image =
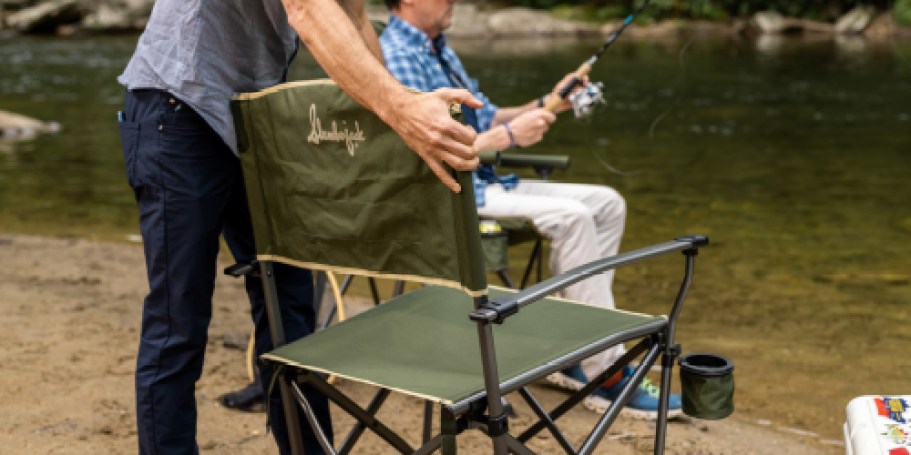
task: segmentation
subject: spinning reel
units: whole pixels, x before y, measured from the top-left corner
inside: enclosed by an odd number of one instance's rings
[[[568,98],[572,105],[574,114],[576,119],[586,117],[592,114],[598,105],[606,103],[603,94],[603,83],[599,82],[595,82],[589,84],[580,90],[570,94]]]
[[[569,100],[572,104],[576,118],[581,118],[590,115],[597,105],[605,102],[602,94],[603,84],[599,82],[592,83],[584,87],[579,92],[572,92],[577,87],[583,84],[584,79],[590,72],[593,66],[605,51],[622,33],[632,22],[636,16],[644,10],[650,1],[644,0],[642,4],[634,11],[628,15],[619,28],[612,32],[602,46],[573,73],[573,79],[559,89],[559,97],[551,97],[544,107],[552,112],[556,112],[562,100]]]

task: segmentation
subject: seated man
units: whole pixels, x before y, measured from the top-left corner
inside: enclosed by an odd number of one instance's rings
[[[454,0],[385,0],[391,12],[388,25],[380,39],[387,68],[403,85],[425,92],[445,87],[465,88],[486,104],[474,112],[466,111],[466,120],[480,133],[474,145],[477,150],[501,150],[538,143],[555,119],[554,114],[542,108],[547,97],[557,96],[558,90],[572,75],[567,75],[549,95],[520,106],[500,109],[479,92],[477,82],[469,78],[456,54],[447,45],[443,31],[450,26]],[[551,241],[549,266],[552,273],[557,274],[596,259],[617,254],[623,230],[626,210],[624,199],[614,190],[605,186],[532,181],[496,176],[491,166],[482,166],[474,173],[479,215],[490,218],[519,217],[530,220],[538,231]],[[559,385],[576,390],[608,367],[624,353],[623,346],[619,346],[549,378]],[[614,309],[611,285],[613,275],[612,271],[567,288],[563,297]],[[659,390],[646,379],[623,411],[644,418],[657,418]],[[585,401],[589,408],[603,413],[633,371],[628,368],[610,380]],[[672,394],[670,402],[671,415],[680,414],[680,397]],[[569,109],[569,102],[564,102],[559,111]]]

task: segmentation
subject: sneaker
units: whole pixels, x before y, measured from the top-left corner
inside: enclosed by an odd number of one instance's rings
[[[657,420],[660,394],[660,388],[654,384],[646,377],[633,394],[620,413],[635,418],[649,420]],[[623,378],[615,384],[609,387],[600,387],[591,395],[585,398],[583,404],[589,409],[600,414],[604,414],[610,405],[619,395],[633,373],[632,367],[626,366],[623,371]],[[576,365],[560,372],[549,375],[546,380],[557,386],[571,391],[581,390],[588,381],[580,366]],[[674,418],[682,415],[681,400],[678,394],[671,393],[669,399],[668,418]]]

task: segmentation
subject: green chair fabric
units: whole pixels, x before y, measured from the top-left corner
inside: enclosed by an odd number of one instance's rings
[[[452,219],[466,209],[459,200],[471,194],[472,186],[463,184],[462,195],[453,194],[442,184],[417,155],[407,149],[402,140],[374,114],[360,106],[328,79],[284,84],[260,92],[238,95],[232,102],[259,260],[272,260],[303,267],[441,285],[483,292],[487,283],[482,275],[469,276],[471,259],[468,255],[465,232],[457,232]]]
[[[332,330],[318,332],[298,342],[279,348],[264,356],[268,360],[299,366],[394,390],[444,404],[454,404],[484,391],[484,387],[476,324],[465,316],[473,310],[472,299],[462,292],[442,287],[424,287],[401,296],[335,325]],[[665,325],[666,318],[620,311],[611,311],[562,299],[547,299],[521,312],[507,324],[495,326],[496,353],[501,381],[508,381],[545,363],[551,362],[603,339],[605,333],[623,333],[636,328],[647,330]],[[495,299],[516,292],[503,288],[491,288],[490,296]]]

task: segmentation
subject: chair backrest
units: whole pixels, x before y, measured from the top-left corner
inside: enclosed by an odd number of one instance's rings
[[[258,259],[323,270],[457,287],[475,296],[486,294],[486,277],[480,247],[479,230],[470,173],[456,173],[463,192],[453,194],[391,128],[370,111],[358,104],[329,79],[286,83],[259,92],[236,95],[232,102],[246,187],[253,224]],[[453,107],[454,116],[459,117],[458,106]]]

